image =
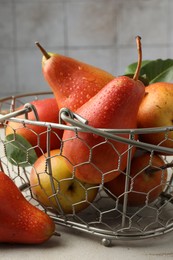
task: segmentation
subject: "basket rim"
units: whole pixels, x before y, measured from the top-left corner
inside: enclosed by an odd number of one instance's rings
[[[62,108],[59,112],[59,123],[55,123],[40,121],[36,121],[25,119],[20,119],[15,116],[29,112],[31,108],[27,106],[20,110],[8,113],[5,115],[0,115],[0,122],[1,124],[8,119],[8,121],[14,121],[27,124],[31,124],[36,125],[45,126],[50,129],[51,128],[57,128],[71,130],[77,132],[87,132],[101,136],[108,139],[120,142],[126,143],[131,146],[135,146],[139,148],[146,149],[150,151],[155,151],[172,155],[173,153],[173,148],[170,148],[158,145],[155,145],[139,141],[134,139],[134,135],[142,134],[157,133],[161,132],[165,133],[173,131],[173,126],[146,128],[122,129],[110,129],[96,128],[88,125],[87,120],[76,113],[67,108]],[[9,96],[5,98],[0,99],[0,103],[8,101],[14,102],[16,98],[21,98],[25,97],[42,95],[53,94],[53,92],[49,91],[44,91],[40,92],[33,92],[16,95]],[[123,133],[130,136],[128,138],[122,137]]]

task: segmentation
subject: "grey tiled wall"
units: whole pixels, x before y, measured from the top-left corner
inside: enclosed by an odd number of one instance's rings
[[[44,81],[41,69],[41,55],[39,51],[35,46],[35,41],[39,41],[48,51],[64,54],[102,68],[116,75],[123,74],[126,66],[130,63],[136,61],[137,57],[135,37],[138,33],[142,38],[143,50],[143,59],[168,58],[173,58],[173,1],[171,0],[66,0],[0,0],[0,97],[17,93],[22,93],[35,91],[50,90],[46,82]]]

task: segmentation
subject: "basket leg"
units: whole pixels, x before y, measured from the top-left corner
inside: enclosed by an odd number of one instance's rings
[[[106,246],[107,247],[111,246],[111,240],[107,238],[102,238],[102,245]]]

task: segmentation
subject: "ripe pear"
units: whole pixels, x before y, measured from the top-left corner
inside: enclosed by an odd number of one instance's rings
[[[143,153],[143,154],[136,156],[132,159],[131,164],[129,178],[129,184],[127,190],[125,190],[126,180],[127,177],[126,174],[121,174],[116,178],[109,182],[105,184],[106,189],[105,189],[108,194],[116,200],[117,200],[121,203],[124,203],[124,196],[127,192],[127,205],[135,207],[139,206],[143,206],[147,203],[150,203],[156,200],[164,189],[166,185],[167,181],[167,175],[168,177],[167,169],[161,169],[165,164],[164,160],[159,156],[154,153],[151,157],[151,153],[148,152]]]
[[[77,213],[83,210],[89,206],[91,202],[95,199],[99,188],[89,184],[79,182],[73,175],[68,166],[67,161],[61,154],[59,149],[55,149],[50,151],[49,157],[47,153],[39,157],[31,170],[30,177],[30,181],[32,193],[34,197],[39,201],[39,203],[51,211],[57,213],[62,214],[70,214]],[[52,176],[51,178],[50,170],[47,165],[47,161],[50,159],[51,168],[52,172]]]
[[[0,172],[0,231],[0,242],[11,243],[36,244],[42,243],[46,241],[54,234],[55,230],[55,225],[52,219],[45,213],[33,205],[28,201],[25,198],[21,192],[12,180],[4,172]]]
[[[138,128],[144,128],[165,127],[173,126],[173,84],[166,82],[156,82],[146,87],[145,91],[145,95],[140,105],[138,113],[137,122]],[[149,132],[151,133],[143,134],[139,135],[139,138],[144,142],[162,146],[164,147],[173,148],[173,131],[153,133]]]
[[[124,170],[127,162],[128,146],[127,144],[111,140],[107,140],[100,136],[87,132],[80,132],[76,133],[70,130],[65,130],[63,136],[63,155],[68,158],[68,159],[75,170],[75,176],[82,181],[90,183],[100,183],[109,181],[119,175],[120,171]],[[145,87],[143,83],[137,79],[139,74],[139,70],[140,66],[139,65],[133,79],[126,76],[121,76],[114,79],[103,88],[93,97],[75,112],[88,121],[88,125],[96,128],[115,129],[132,129],[137,127],[137,115],[139,107],[145,92]],[[139,64],[141,64],[141,48],[139,38],[137,38],[140,49],[140,55]],[[128,134],[120,134],[125,138],[129,138]]]
[[[38,124],[25,124],[13,121],[8,121],[7,125],[5,129],[6,141],[5,145],[7,157],[12,164],[24,167],[33,164],[39,156],[47,151],[47,127],[41,126]],[[30,103],[34,106],[39,118],[37,119],[40,121],[54,123],[58,123],[59,117],[59,110],[55,98],[44,98],[46,99],[35,100]],[[56,128],[52,128],[50,132],[50,149],[60,148],[61,144],[61,141],[63,130]],[[33,121],[37,121],[35,113],[31,110],[28,114],[28,119]],[[26,119],[24,114],[16,117],[22,119]],[[25,107],[22,105],[18,109],[22,109]]]
[[[58,54],[52,53],[47,53],[39,43],[36,43],[41,50],[43,54],[42,63],[42,69],[45,80],[47,81],[53,92],[58,103],[59,109],[65,107],[73,111],[77,110],[81,106],[93,96],[110,81],[115,77],[113,75],[101,69],[69,57]]]

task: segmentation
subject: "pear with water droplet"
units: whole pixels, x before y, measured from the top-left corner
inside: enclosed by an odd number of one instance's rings
[[[137,44],[139,51],[138,66],[133,79],[126,76],[121,76],[114,79],[103,88],[92,98],[76,111],[76,113],[84,118],[88,121],[88,125],[96,128],[115,129],[132,129],[137,127],[137,115],[139,107],[145,92],[145,85],[140,81],[138,79],[141,63],[142,55],[140,37],[137,37]],[[111,140],[107,140],[103,137],[87,132],[76,132],[69,130],[65,130],[63,136],[63,156],[67,157],[74,169],[76,177],[82,181],[89,183],[95,184],[109,181],[113,179],[117,176],[126,168],[129,145],[127,144]],[[129,134],[121,134],[121,137],[129,139]],[[132,149],[133,154],[135,149]]]
[[[43,243],[49,239],[55,232],[55,225],[52,219],[44,212],[37,208],[28,201],[26,199],[10,177],[1,171],[0,174],[0,242],[7,243],[37,244]]]
[[[43,54],[42,63],[42,69],[45,80],[47,81],[53,92],[58,103],[59,109],[65,107],[74,111],[80,107],[86,102],[93,96],[109,82],[115,77],[107,72],[101,69],[69,57],[58,54],[52,53],[47,53],[37,41],[36,44],[39,47]]]

